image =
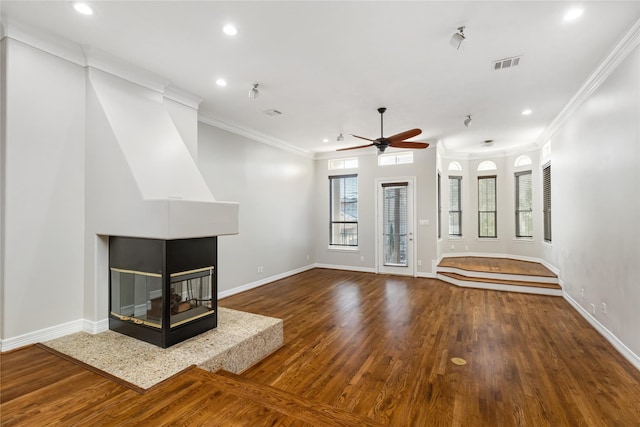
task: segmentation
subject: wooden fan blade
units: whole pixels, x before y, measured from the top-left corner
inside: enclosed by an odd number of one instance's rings
[[[407,131],[385,138],[388,140],[392,142],[399,142],[414,137],[418,135],[422,132],[420,129],[412,129]]]
[[[422,149],[426,148],[430,145],[427,143],[417,142],[403,141],[400,141],[396,142],[391,142],[390,145],[392,147],[399,148],[403,148]]]
[[[351,136],[361,139],[369,141],[374,142],[375,140],[367,138],[352,134],[350,134]]]
[[[364,148],[374,146],[375,144],[371,143],[373,144],[370,144],[359,146],[344,148],[338,149],[335,151],[342,151],[356,149]]]

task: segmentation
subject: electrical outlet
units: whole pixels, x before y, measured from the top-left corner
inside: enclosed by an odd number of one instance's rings
[[[602,310],[603,314],[606,314],[607,312],[606,302],[605,304],[603,301],[602,306]]]
[[[307,261],[308,260],[310,259],[310,255],[308,253],[306,256]]]
[[[360,256],[360,261],[363,262],[364,260],[364,256]]]
[[[259,274],[263,273],[263,271],[264,267],[262,266],[258,266],[257,269],[257,273]]]
[[[581,297],[584,297],[585,291],[585,290],[583,287],[581,290]]]
[[[451,250],[454,250],[455,249],[453,243],[451,246]]]
[[[420,260],[417,261],[418,266],[422,266],[422,261]]]
[[[591,308],[592,314],[594,314],[595,316],[596,312],[596,308],[595,304],[591,303],[590,306],[591,304]]]

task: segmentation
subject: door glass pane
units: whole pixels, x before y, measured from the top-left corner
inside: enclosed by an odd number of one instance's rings
[[[407,242],[408,238],[407,233],[408,216],[407,203],[407,187],[405,183],[397,186],[383,186],[383,222],[384,266],[400,266],[404,267],[408,266],[407,247]]]

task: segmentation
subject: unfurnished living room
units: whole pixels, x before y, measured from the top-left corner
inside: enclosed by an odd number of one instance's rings
[[[1,426],[160,426],[639,426],[640,418],[640,1],[4,1],[0,1],[0,419]]]

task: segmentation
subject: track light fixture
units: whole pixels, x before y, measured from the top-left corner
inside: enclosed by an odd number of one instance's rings
[[[249,98],[254,99],[258,97],[259,95],[259,91],[258,89],[259,83],[254,83],[253,86],[248,95]]]
[[[472,115],[467,115],[467,117],[464,121],[464,123],[465,127],[469,127],[470,122],[472,121],[471,116]]]
[[[463,32],[465,28],[465,26],[460,26],[462,27],[458,27],[458,32],[454,33],[450,40],[450,45],[455,48],[458,49],[462,43],[465,39],[465,36]]]
[[[336,140],[339,142],[342,142],[344,139],[344,137],[342,133],[341,133],[337,136]]]

